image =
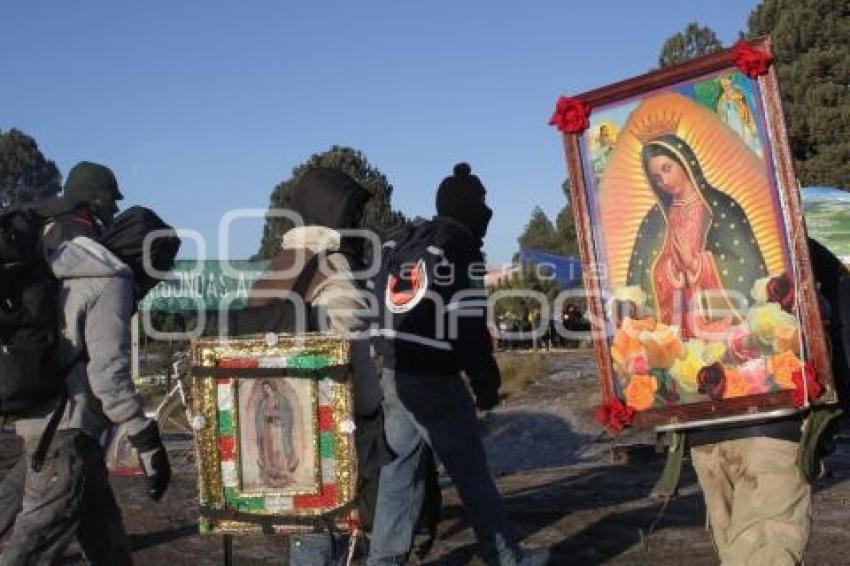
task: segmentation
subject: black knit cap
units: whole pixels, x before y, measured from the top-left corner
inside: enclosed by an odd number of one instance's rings
[[[438,215],[452,218],[461,222],[471,229],[477,237],[483,238],[493,212],[485,204],[486,189],[477,176],[472,174],[470,165],[462,162],[455,165],[453,169],[453,175],[445,178],[440,184],[437,192],[436,205]]]
[[[70,170],[63,189],[63,193],[65,197],[79,201],[92,202],[98,197],[114,200],[122,200],[123,196],[119,189],[116,178],[111,169],[103,165],[86,161],[81,161]]]

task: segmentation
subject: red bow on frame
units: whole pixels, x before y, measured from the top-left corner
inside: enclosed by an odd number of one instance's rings
[[[744,40],[739,40],[733,47],[730,54],[733,61],[740,71],[752,79],[754,79],[767,73],[773,61],[772,57],[763,51],[752,47],[749,43]]]
[[[793,397],[794,404],[798,407],[803,407],[807,401],[811,401],[816,399],[822,395],[824,390],[817,378],[817,374],[813,365],[809,360],[803,368],[792,373],[792,380],[795,386]]]
[[[549,122],[549,125],[555,125],[561,132],[568,133],[581,133],[589,127],[589,122],[588,118],[591,112],[591,107],[586,103],[578,99],[564,96],[562,96],[557,100],[556,108]]]
[[[614,436],[618,435],[625,427],[630,425],[635,415],[635,409],[626,405],[618,398],[611,396],[606,398],[602,404],[594,412],[594,418],[601,424]]]

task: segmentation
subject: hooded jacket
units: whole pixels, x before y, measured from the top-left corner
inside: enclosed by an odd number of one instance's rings
[[[129,434],[135,434],[148,423],[144,415],[142,401],[132,382],[130,364],[130,324],[135,302],[135,284],[131,270],[106,248],[88,237],[77,237],[61,244],[48,259],[49,266],[59,282],[58,300],[59,306],[60,341],[56,350],[57,367],[65,367],[78,359],[66,377],[68,401],[59,429],[80,429],[96,439],[113,423],[126,425]],[[25,438],[39,437],[56,403],[52,403],[34,411],[32,418],[17,420],[17,432]]]
[[[368,326],[367,316],[370,306],[367,294],[359,287],[352,274],[351,264],[347,256],[339,251],[341,244],[340,232],[323,226],[300,226],[292,229],[284,234],[281,250],[268,267],[267,272],[286,271],[300,259],[307,260],[306,254],[326,253],[326,265],[322,268],[322,262],[313,280],[308,287],[304,300],[315,307],[319,307],[326,316],[325,329],[339,336],[353,339],[351,345],[351,362],[354,375],[353,390],[355,414],[362,416],[373,414],[379,407],[382,395],[376,369],[371,358],[370,346],[366,333]],[[258,305],[275,290],[291,290],[297,273],[289,277],[272,277],[268,275],[261,276],[253,287],[249,304]]]
[[[385,243],[381,269],[375,281],[381,313],[378,343],[386,366],[397,371],[417,375],[453,375],[464,370],[474,387],[498,386],[501,380],[499,370],[493,356],[492,341],[487,325],[487,294],[478,275],[483,275],[484,260],[480,248],[480,239],[469,227],[451,217],[437,216],[432,220],[406,228]],[[435,294],[434,298],[423,297],[414,308],[393,313],[387,303],[391,294],[387,290],[390,276],[398,276],[410,262],[414,262],[427,255],[424,267],[428,272],[424,278],[426,290]]]

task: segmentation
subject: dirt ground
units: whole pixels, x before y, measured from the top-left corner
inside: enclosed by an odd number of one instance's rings
[[[526,545],[551,547],[554,564],[679,565],[686,561],[689,566],[717,564],[714,550],[704,527],[704,508],[695,479],[687,463],[681,491],[658,518],[661,504],[647,496],[664,462],[649,449],[632,449],[628,463],[613,464],[611,441],[601,435],[590,414],[598,400],[595,367],[590,351],[553,354],[546,359],[551,371],[523,393],[514,396],[487,417],[483,424],[490,465],[514,522]],[[222,564],[222,538],[197,535],[196,480],[193,465],[186,460],[187,442],[170,445],[175,471],[174,482],[162,503],[154,505],[145,498],[139,478],[112,478],[132,541],[137,564],[208,565]],[[850,517],[850,438],[839,438],[837,453],[828,460],[833,474],[816,485],[813,534],[806,556],[806,564],[820,566],[849,564],[850,538],[846,525]],[[425,564],[474,564],[474,538],[448,479],[444,478],[444,517],[440,526],[440,539]],[[285,564],[285,541],[280,537],[247,537],[234,540],[234,563],[238,565]],[[0,435],[0,470],[10,464],[18,447],[13,435]],[[628,432],[617,440],[618,445],[649,443],[652,437]],[[67,563],[75,563],[78,557],[70,555]],[[647,536],[655,521],[655,530]]]

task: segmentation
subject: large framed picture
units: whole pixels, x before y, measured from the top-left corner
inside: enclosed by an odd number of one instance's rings
[[[304,532],[333,523],[345,530],[355,497],[356,469],[353,436],[354,426],[350,383],[348,373],[349,348],[346,340],[317,334],[304,337],[271,336],[246,339],[200,339],[192,343],[194,424],[200,489],[201,531],[209,533],[267,532]]]
[[[681,428],[794,414],[808,404],[835,402],[835,393],[812,272],[798,186],[788,145],[768,40],[738,43],[735,48],[559,101],[553,121],[563,133],[574,213],[580,242],[602,390],[609,412],[634,414],[633,425]]]

